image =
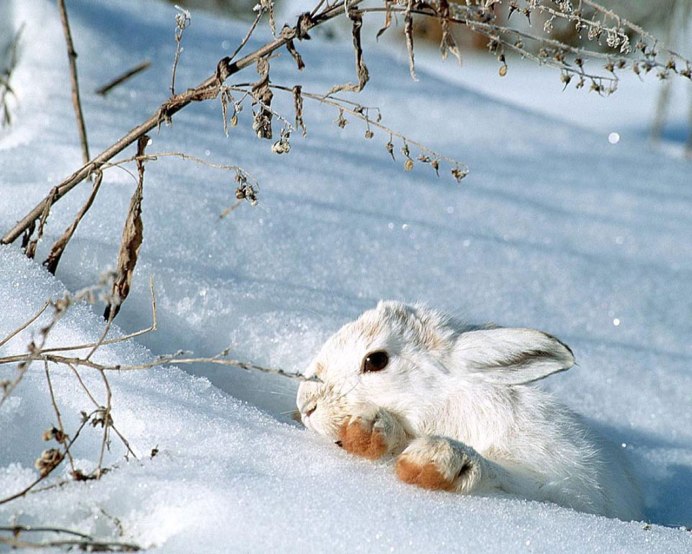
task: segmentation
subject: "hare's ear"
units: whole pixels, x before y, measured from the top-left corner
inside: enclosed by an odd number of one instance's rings
[[[536,330],[520,328],[498,328],[494,329],[471,331],[461,334],[457,340],[454,353],[456,359],[468,372],[491,382],[509,385],[527,384],[544,378],[552,374],[569,369],[575,362],[572,352],[567,346],[552,336]]]

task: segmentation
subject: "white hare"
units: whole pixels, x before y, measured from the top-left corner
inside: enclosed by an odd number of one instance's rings
[[[396,455],[396,471],[400,480],[426,488],[471,493],[497,491],[541,501],[549,501],[581,511],[629,520],[641,518],[640,495],[617,450],[600,442],[576,416],[547,393],[526,385],[569,368],[575,363],[571,350],[557,339],[534,329],[468,328],[443,315],[420,305],[413,306],[383,301],[329,338],[305,374],[320,379],[301,383],[296,401],[305,427],[331,439],[351,453],[373,459]]]

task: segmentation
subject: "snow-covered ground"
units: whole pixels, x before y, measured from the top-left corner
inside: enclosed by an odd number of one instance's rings
[[[362,125],[353,120],[343,131],[333,123],[337,113],[305,100],[306,139],[294,134],[291,154],[277,156],[251,132],[248,106],[228,138],[224,137],[219,102],[207,102],[184,110],[153,136],[149,152],[181,151],[218,163],[242,165],[261,182],[259,206],[243,205],[223,221],[218,214],[235,200],[232,174],[167,158],[147,164],[144,198],[144,243],[131,294],[116,321],[126,333],[149,325],[149,276],[156,282],[159,331],[128,343],[105,347],[100,355],[114,363],[134,363],[181,349],[210,356],[231,345],[233,357],[300,372],[327,336],[382,297],[424,302],[473,321],[544,328],[572,346],[579,366],[542,384],[625,450],[642,484],[651,527],[572,512],[556,506],[514,499],[467,497],[422,491],[397,482],[390,464],[358,460],[290,422],[296,383],[231,368],[208,367],[166,368],[111,375],[114,420],[140,459],[124,462],[122,446],[115,440],[106,462],[118,466],[98,482],[72,483],[0,505],[0,524],[51,525],[174,552],[281,551],[381,551],[690,552],[692,535],[676,526],[692,526],[692,194],[689,162],[658,153],[636,136],[610,145],[606,135],[518,107],[507,92],[496,101],[437,70],[419,69],[420,82],[411,81],[406,63],[383,47],[371,46],[365,52],[372,79],[359,101],[382,108],[386,124],[469,165],[472,173],[459,185],[420,166],[404,173],[402,155],[393,163],[385,150],[386,134],[364,141]],[[101,150],[151,113],[167,95],[174,49],[172,6],[152,2],[79,0],[69,3],[92,153]],[[62,35],[54,3],[42,0],[15,1],[13,18],[27,23],[23,55],[13,83],[20,101],[14,127],[0,132],[0,228],[3,232],[80,163]],[[19,325],[51,297],[96,283],[102,271],[115,263],[121,229],[135,181],[126,171],[110,168],[95,203],[66,252],[54,279],[39,264],[89,193],[86,183],[56,204],[35,263],[24,258],[17,246],[0,248],[0,338]],[[33,366],[0,412],[0,498],[19,490],[36,477],[33,463],[45,446],[40,433],[55,423],[42,366]],[[272,81],[319,92],[354,78],[351,46],[316,40],[297,44],[308,66],[299,78],[287,53],[272,60]],[[203,80],[244,35],[245,26],[193,14],[178,72],[178,90]],[[49,336],[56,345],[94,341],[102,330],[101,307],[75,306]],[[52,383],[69,434],[90,404],[68,369],[53,369]],[[606,100],[641,123],[641,104],[651,102],[652,89],[629,81],[623,95]],[[153,68],[101,99],[91,91],[146,56]],[[88,471],[98,458],[99,430],[90,430],[74,448],[78,463]],[[33,332],[27,331],[0,349],[1,355],[24,351]],[[523,93],[520,67],[495,86]],[[558,104],[541,79],[533,92],[546,105]],[[275,107],[292,118],[292,98],[276,95]],[[88,386],[102,392],[99,375],[83,373]],[[250,67],[238,79],[257,80]],[[16,370],[3,366],[0,380]]]

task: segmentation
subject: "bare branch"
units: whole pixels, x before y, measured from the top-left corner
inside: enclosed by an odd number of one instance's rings
[[[133,77],[149,68],[151,65],[151,60],[144,60],[138,64],[112,80],[106,84],[96,89],[95,93],[102,96],[106,96],[110,91]]]
[[[65,0],[58,0],[58,6],[60,13],[62,25],[66,43],[70,71],[70,75],[72,94],[72,99],[82,150],[83,163],[85,164],[89,161],[90,157],[87,139],[86,127],[83,115],[80,96],[76,62],[77,56],[73,43],[69,23]]]
[[[47,308],[52,302],[48,301],[43,304],[43,305],[35,314],[16,329],[0,341],[0,347],[1,347],[12,339],[21,332],[28,327],[37,319],[44,313]]]

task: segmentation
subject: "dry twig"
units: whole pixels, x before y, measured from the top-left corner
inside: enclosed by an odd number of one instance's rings
[[[102,170],[95,171],[95,178],[92,187],[92,191],[86,202],[80,210],[72,223],[67,227],[63,233],[54,243],[48,256],[44,261],[43,264],[50,273],[55,274],[64,250],[74,234],[77,227],[90,208],[100,188],[103,177]]]
[[[144,60],[138,64],[104,85],[96,89],[95,93],[102,96],[106,96],[109,92],[121,84],[147,69],[151,66],[151,62],[148,60]]]
[[[70,29],[67,11],[65,4],[65,0],[58,0],[58,7],[60,12],[61,20],[66,43],[69,64],[73,106],[75,113],[82,151],[83,163],[88,163],[90,157],[87,139],[86,127],[83,114],[81,103],[76,63],[77,55],[74,46]]]

